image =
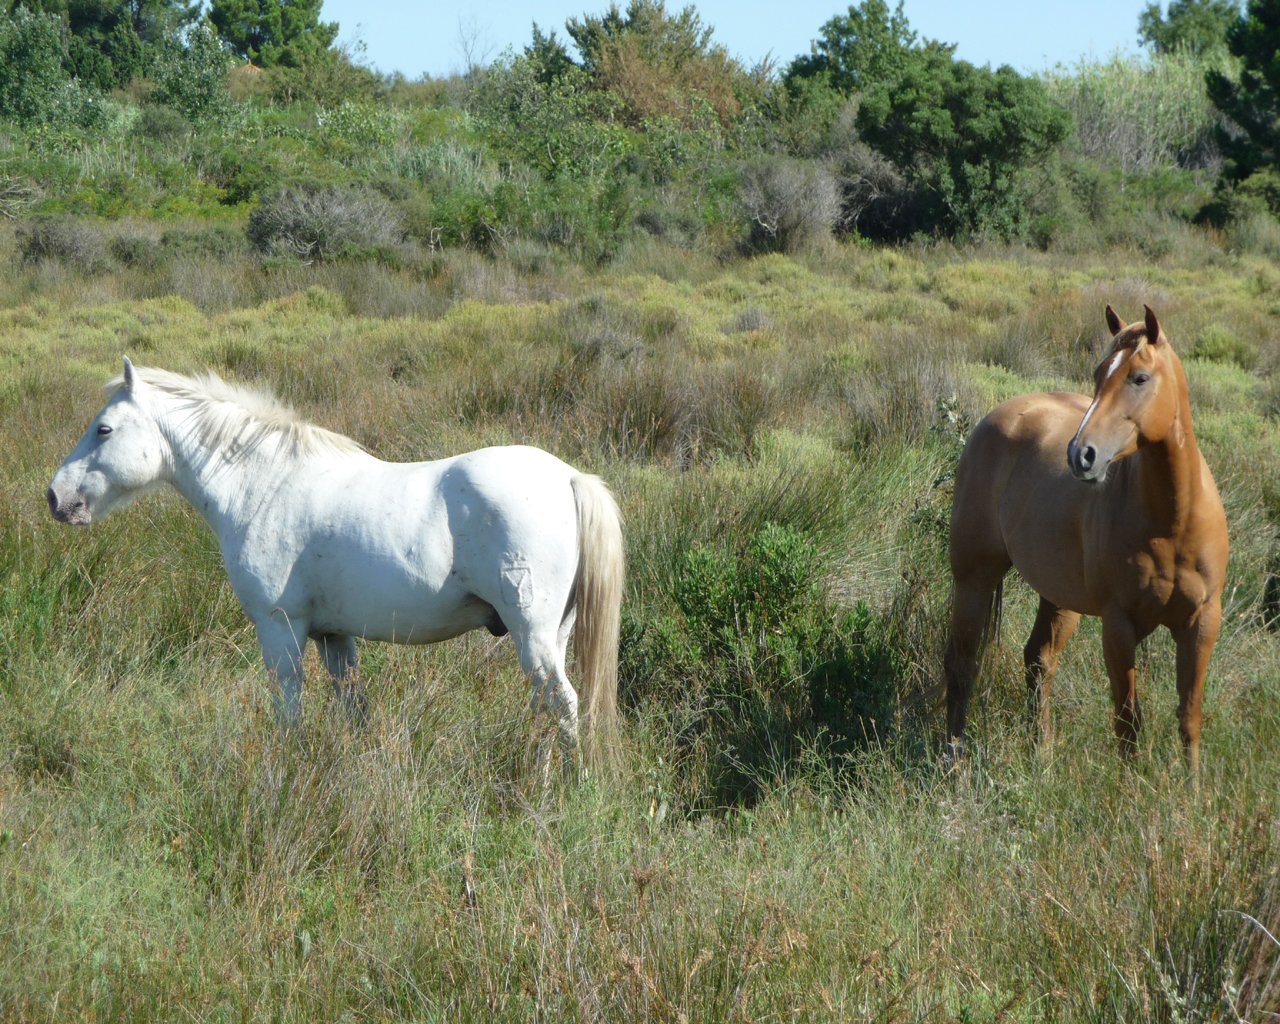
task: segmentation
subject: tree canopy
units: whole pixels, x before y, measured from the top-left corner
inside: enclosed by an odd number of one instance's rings
[[[1221,131],[1219,141],[1225,157],[1224,176],[1231,181],[1241,181],[1260,171],[1275,169],[1280,161],[1280,63],[1280,0],[1250,0],[1244,15],[1236,19],[1227,34],[1228,51],[1242,62],[1238,81],[1218,70],[1208,71],[1207,84],[1210,99],[1237,129]]]
[[[1226,34],[1239,16],[1239,6],[1236,0],[1171,0],[1166,13],[1162,13],[1160,3],[1150,2],[1139,15],[1138,39],[1158,55],[1183,50],[1197,56],[1209,56],[1226,50]]]
[[[220,35],[234,52],[262,67],[281,66],[298,68],[329,50],[339,32],[337,22],[320,22],[322,0],[212,0],[209,11],[210,19]]]

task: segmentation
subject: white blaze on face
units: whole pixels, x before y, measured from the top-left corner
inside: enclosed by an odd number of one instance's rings
[[[1080,437],[1097,407],[1100,400],[1103,388],[1106,382],[1119,368],[1123,361],[1126,350],[1121,348],[1113,355],[1102,380],[1098,387],[1096,396],[1086,412],[1076,433],[1076,438]]]

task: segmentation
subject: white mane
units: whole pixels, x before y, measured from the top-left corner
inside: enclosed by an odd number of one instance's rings
[[[271,438],[282,439],[284,449],[296,455],[363,451],[356,441],[308,422],[268,390],[229,383],[211,371],[197,376],[187,376],[152,367],[134,367],[135,376],[148,386],[181,403],[190,417],[202,445],[216,450],[234,442],[246,447],[254,447]],[[124,386],[123,378],[119,377],[107,384],[108,390],[113,395]]]

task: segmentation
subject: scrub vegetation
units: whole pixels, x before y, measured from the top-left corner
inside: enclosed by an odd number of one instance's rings
[[[1273,628],[1280,613],[1280,239],[1265,167],[1223,150],[1205,70],[1250,87],[1222,0],[1144,12],[1145,75],[1119,60],[1031,78],[966,65],[874,0],[817,29],[813,53],[781,69],[739,67],[695,15],[641,1],[534,35],[528,49],[446,80],[381,79],[338,50],[309,2],[250,43],[256,64],[234,63],[209,25],[161,45],[183,12],[158,2],[138,24],[52,25],[24,8],[0,16],[0,48],[24,46],[43,77],[0,77],[0,110],[0,785],[0,1020],[1271,1021],[1280,1010],[1280,653]],[[152,495],[87,531],[58,526],[43,504],[50,476],[98,408],[124,353],[138,363],[268,385],[302,413],[390,460],[430,459],[489,444],[534,443],[609,481],[625,516],[629,566],[619,673],[625,755],[616,771],[545,789],[534,780],[528,694],[508,642],[482,631],[428,649],[361,645],[371,718],[353,729],[312,660],[301,731],[277,729],[258,652],[203,522],[173,494]],[[1207,682],[1202,785],[1190,787],[1178,748],[1172,641],[1156,634],[1139,651],[1146,726],[1132,762],[1116,753],[1096,621],[1067,646],[1053,691],[1054,747],[1041,756],[1027,738],[1020,655],[1037,599],[1015,580],[972,707],[968,759],[945,771],[937,693],[950,587],[946,553],[952,472],[969,428],[999,400],[1027,390],[1085,390],[1106,343],[1105,304],[1132,320],[1150,303],[1188,367],[1197,437],[1225,498],[1232,548],[1221,635]],[[108,37],[139,71],[102,64]],[[866,113],[915,125],[881,137]],[[956,117],[916,117],[927,94]]]

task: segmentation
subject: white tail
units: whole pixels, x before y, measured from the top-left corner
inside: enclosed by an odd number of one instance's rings
[[[611,493],[599,477],[580,473],[572,479],[578,518],[579,562],[575,594],[577,616],[574,634],[574,650],[580,679],[579,690],[583,703],[585,732],[590,739],[590,750],[610,758],[616,755],[617,733],[617,671],[620,610],[623,589],[625,556],[620,514]]]

